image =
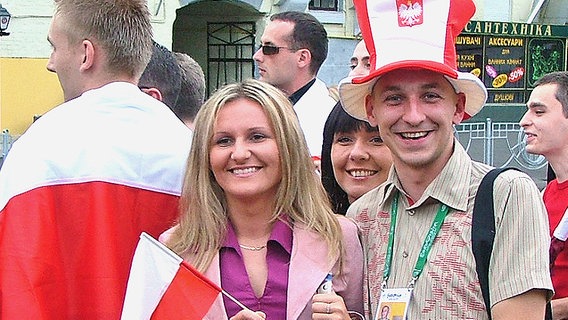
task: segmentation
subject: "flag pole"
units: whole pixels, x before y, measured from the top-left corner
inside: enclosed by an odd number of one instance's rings
[[[226,291],[222,289],[221,292],[224,295],[236,304],[242,309],[244,310],[248,310],[249,309],[245,306],[235,298],[227,292]]]
[[[142,232],[140,236],[140,238],[144,238],[151,242],[152,243],[157,247],[160,249],[170,257],[176,261],[176,262],[181,263],[183,260],[180,256],[175,253],[166,246],[157,240],[147,233],[146,232]]]
[[[141,232],[140,238],[145,238],[162,250],[162,251],[166,253],[172,258],[181,263],[185,263],[182,258],[168,248],[163,244],[145,232]],[[200,274],[200,278],[216,288],[221,291],[221,293],[227,297],[236,304],[243,310],[248,310],[248,308],[235,298],[223,289],[218,286]],[[186,264],[188,268],[195,270],[197,272],[190,264]]]

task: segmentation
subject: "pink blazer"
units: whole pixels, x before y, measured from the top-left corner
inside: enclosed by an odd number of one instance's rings
[[[304,226],[296,224],[293,229],[293,242],[289,272],[287,299],[287,319],[291,320],[300,319],[312,319],[311,304],[312,297],[321,283],[329,272],[338,274],[338,260],[332,263],[328,262],[328,247],[324,240],[311,231],[306,230]],[[343,216],[338,216],[343,233],[345,250],[343,272],[343,276],[333,278],[333,288],[335,292],[343,297],[348,310],[363,313],[363,252],[355,223]],[[208,312],[204,319],[217,320],[227,320],[222,295],[219,295]],[[215,283],[220,285],[220,278],[219,255],[217,254],[209,267],[203,274]],[[159,238],[162,243],[166,241],[171,231],[167,231]]]

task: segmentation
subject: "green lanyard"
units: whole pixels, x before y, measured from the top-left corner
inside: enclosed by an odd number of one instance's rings
[[[426,263],[428,255],[432,247],[433,243],[441,228],[444,220],[448,213],[449,209],[445,204],[441,204],[440,207],[424,241],[414,268],[411,281],[409,285],[410,288],[414,287],[414,284],[422,272]],[[382,289],[386,288],[386,284],[390,274],[392,261],[396,221],[398,210],[398,204],[399,194],[398,191],[394,198],[391,207],[391,220],[389,232],[389,236],[386,256],[383,276]]]

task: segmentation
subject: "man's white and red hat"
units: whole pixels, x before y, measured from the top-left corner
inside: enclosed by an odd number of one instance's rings
[[[353,0],[358,20],[365,43],[370,54],[371,70],[368,76],[347,78],[341,81],[339,88],[341,102],[347,112],[358,119],[367,120],[365,108],[365,98],[371,91],[378,78],[392,70],[406,68],[420,68],[442,73],[458,92],[463,92],[466,96],[465,119],[473,116],[481,110],[487,98],[487,90],[479,78],[473,74],[457,71],[457,65],[455,40],[475,12],[475,6],[472,0]]]

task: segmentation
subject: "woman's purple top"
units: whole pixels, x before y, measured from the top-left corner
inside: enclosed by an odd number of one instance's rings
[[[253,311],[263,311],[269,319],[286,319],[288,274],[293,235],[292,230],[286,223],[279,220],[275,224],[267,244],[267,252],[266,259],[268,267],[268,277],[264,292],[260,298],[256,297],[249,280],[245,267],[240,247],[231,223],[228,224],[226,240],[220,251],[220,261],[221,287],[239,301]],[[242,309],[227,297],[223,295],[226,313],[229,319]]]

